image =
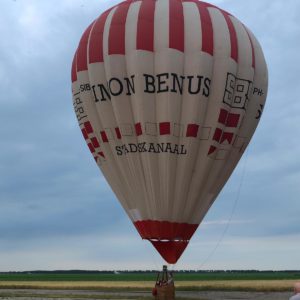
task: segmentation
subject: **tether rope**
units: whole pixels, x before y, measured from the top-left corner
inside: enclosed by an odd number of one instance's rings
[[[201,270],[206,263],[211,259],[217,250],[223,240],[223,239],[225,235],[226,234],[231,222],[237,206],[238,202],[240,198],[241,190],[244,180],[248,158],[249,147],[247,147],[245,155],[244,164],[243,163],[241,178],[239,186],[238,185],[237,195],[234,202],[228,221],[216,245],[209,254],[200,265],[201,266],[197,269],[200,270]]]

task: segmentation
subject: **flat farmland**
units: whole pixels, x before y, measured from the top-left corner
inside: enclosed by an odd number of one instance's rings
[[[0,299],[17,299],[21,300],[34,299],[34,300],[45,299],[141,299],[145,300],[152,299],[151,293],[156,277],[156,273],[152,272],[132,273],[128,272],[118,273],[88,273],[36,272],[32,273],[29,272],[25,273],[4,273],[0,274]],[[226,299],[288,299],[292,294],[293,286],[295,282],[300,280],[300,272],[180,272],[174,274],[176,289],[176,299],[182,300],[189,299],[217,300]]]
[[[15,288],[28,289],[72,289],[95,290],[111,291],[112,290],[149,290],[154,286],[154,282],[146,281],[71,281],[0,281],[0,289]],[[201,291],[205,290],[250,291],[291,291],[296,280],[233,280],[227,281],[223,280],[213,281],[176,281],[176,289],[179,291]]]
[[[153,271],[149,272],[125,272],[121,271],[117,272],[113,272],[65,271],[35,271],[31,272],[0,272],[0,282],[19,281],[86,281],[91,282],[95,281],[130,282],[148,282],[154,282],[158,273]],[[173,275],[176,282],[187,281],[217,281],[256,280],[300,280],[300,271],[282,271],[278,272],[274,271],[265,271],[261,272],[257,271],[246,271],[242,272],[234,271],[203,271],[195,272],[184,271],[176,272]]]
[[[0,289],[0,299],[10,300],[14,299],[23,300],[46,300],[44,299],[53,300],[76,300],[97,299],[106,300],[110,299],[127,300],[131,299],[140,300],[153,300],[150,290],[141,291],[131,290],[117,290],[111,289],[110,291],[90,290],[77,290],[53,289],[49,290],[45,289]],[[176,300],[188,300],[192,299],[205,300],[248,300],[252,299],[271,300],[280,300],[289,299],[293,292],[277,292],[237,291],[176,291]]]

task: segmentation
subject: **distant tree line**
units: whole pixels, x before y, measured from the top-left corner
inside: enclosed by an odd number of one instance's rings
[[[123,274],[128,274],[126,273],[134,274],[157,273],[157,270],[35,270],[31,271],[14,271],[0,272],[0,274]],[[279,273],[277,274],[284,273],[300,273],[300,270],[283,270],[279,271],[271,270],[262,270],[264,271],[258,270],[175,270],[172,272],[177,273],[203,274],[211,273],[216,274],[224,274],[228,273],[232,274],[237,273],[257,273],[261,274],[268,273]]]

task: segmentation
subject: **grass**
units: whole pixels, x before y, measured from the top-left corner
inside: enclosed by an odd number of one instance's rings
[[[153,287],[155,283],[147,281],[143,282],[141,281],[135,282],[120,282],[108,281],[104,282],[70,281],[53,282],[49,281],[29,281],[25,282],[19,281],[14,281],[6,282],[2,281],[0,284],[0,289],[46,289],[85,290],[106,291],[110,292],[115,291],[150,291]],[[213,290],[215,291],[219,290],[234,291],[291,291],[296,280],[250,280],[224,281],[218,280],[220,281],[176,281],[176,290],[193,291]]]
[[[93,274],[87,273],[82,274],[80,273],[54,273],[0,273],[0,281],[78,281],[97,282],[101,281],[126,282],[139,281],[143,282],[148,281],[153,282],[156,278],[156,273],[122,273],[118,274],[110,273],[97,273]],[[175,273],[174,276],[176,282],[185,281],[215,281],[258,280],[300,280],[300,272],[293,272],[211,272]]]
[[[4,273],[0,274],[0,296],[2,296],[1,289],[38,289],[61,290],[88,290],[113,292],[130,291],[145,291],[149,292],[153,288],[156,277],[156,273],[132,273],[126,272],[118,274],[110,273],[85,273],[59,272],[55,273],[51,272],[36,272],[32,273]],[[241,291],[268,292],[291,291],[295,282],[300,280],[300,272],[293,272],[196,272],[192,272],[188,273],[184,272],[174,274],[175,281],[177,290],[188,291]],[[110,295],[111,298],[104,299],[115,299]],[[125,298],[130,300],[130,297]]]
[[[106,294],[100,295],[84,294],[74,294],[74,293],[67,295],[69,294],[57,294],[45,293],[41,294],[35,293],[28,293],[24,294],[24,292],[20,293],[1,293],[1,290],[0,293],[0,299],[4,298],[15,299],[22,297],[31,298],[36,298],[41,299],[41,297],[43,297],[42,299],[49,299],[47,298],[56,299],[88,299],[92,300],[96,299],[103,300],[123,300],[121,299],[128,300],[152,300],[155,299],[151,296],[132,296],[112,295]],[[190,298],[176,297],[176,300],[190,300]]]
[[[13,298],[13,299],[21,297],[32,298],[36,298],[41,299],[41,296],[43,297],[42,299],[49,299],[47,298],[56,299],[92,299],[90,300],[99,299],[106,299],[104,300],[116,299],[120,300],[122,299],[127,300],[131,299],[138,300],[153,300],[153,297],[145,297],[127,296],[123,296],[125,297],[118,295],[119,296],[105,295],[88,295],[90,294],[82,295],[78,295],[74,294],[70,295],[64,294],[50,294],[52,293],[46,294],[32,294],[28,293],[24,294],[14,293],[0,293],[0,298],[6,297],[10,299]],[[179,300],[184,300],[186,299],[180,298],[176,298]]]

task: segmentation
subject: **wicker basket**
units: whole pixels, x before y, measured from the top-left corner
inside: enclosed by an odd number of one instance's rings
[[[155,287],[157,291],[157,295],[155,296],[155,300],[174,300],[175,298],[175,288],[173,284],[168,284],[170,285],[155,286]]]

